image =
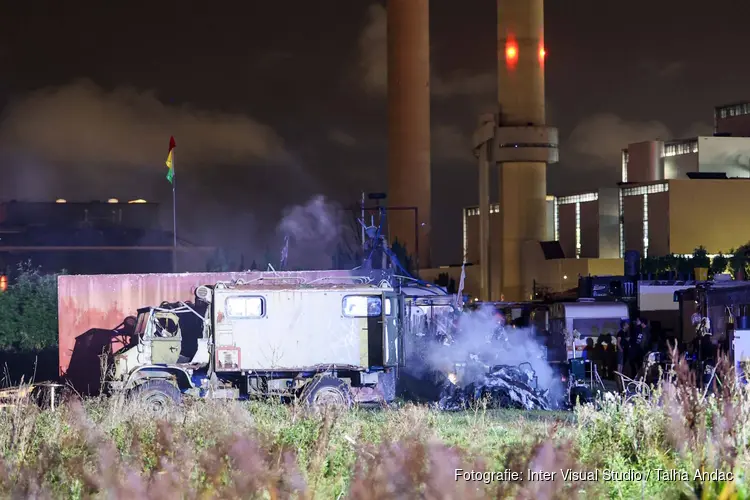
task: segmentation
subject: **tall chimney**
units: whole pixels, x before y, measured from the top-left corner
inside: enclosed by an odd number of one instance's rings
[[[546,164],[558,162],[558,134],[556,129],[546,126],[545,108],[544,69],[546,54],[544,43],[543,0],[497,0],[497,25],[498,113],[493,134],[481,133],[475,136],[475,149],[480,152],[487,151],[491,163],[499,165],[499,222],[492,225],[500,234],[490,239],[487,194],[488,172],[480,153],[480,205],[481,272],[480,281],[482,299],[489,297],[493,300],[528,300],[532,297],[533,287],[543,256],[539,242],[546,238]],[[494,246],[490,253],[490,240]]]
[[[408,253],[417,259],[416,265],[420,268],[430,267],[431,201],[430,98],[429,0],[387,0],[388,54],[388,206],[407,210],[390,210],[388,214],[389,242],[393,243],[395,239],[406,246]]]

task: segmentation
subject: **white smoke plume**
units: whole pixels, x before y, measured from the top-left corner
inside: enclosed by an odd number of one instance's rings
[[[544,350],[531,328],[514,328],[506,324],[507,342],[499,340],[489,342],[498,327],[493,306],[486,306],[475,311],[462,313],[459,317],[454,342],[449,346],[437,345],[430,349],[425,358],[430,368],[444,373],[452,371],[452,366],[456,363],[463,363],[469,361],[471,355],[478,355],[489,365],[509,365],[514,366],[528,362],[536,373],[538,388],[543,389],[553,389],[559,380],[544,357]],[[462,380],[460,385],[465,385],[476,380]]]
[[[282,236],[290,237],[289,262],[289,267],[294,268],[301,267],[313,269],[329,267],[338,244],[342,242],[346,227],[343,221],[341,208],[336,204],[327,200],[324,196],[320,195],[314,197],[305,204],[291,207],[286,210],[277,230]]]

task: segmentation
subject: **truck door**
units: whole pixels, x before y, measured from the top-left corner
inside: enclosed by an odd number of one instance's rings
[[[403,298],[400,293],[386,292],[384,295],[383,320],[385,327],[383,330],[383,365],[386,367],[393,367],[402,365],[403,355],[403,325],[404,307]]]
[[[177,364],[180,355],[182,338],[179,323],[179,319],[176,314],[162,311],[155,311],[152,316],[153,330],[151,344],[151,362],[154,364]]]

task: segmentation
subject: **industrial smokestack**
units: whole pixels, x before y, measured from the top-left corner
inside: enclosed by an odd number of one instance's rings
[[[390,210],[388,214],[389,243],[397,239],[407,247],[408,252],[418,258],[417,265],[422,269],[430,266],[431,195],[430,104],[429,0],[387,0],[388,45],[388,207],[405,208],[401,210]]]
[[[546,237],[546,165],[558,161],[558,130],[546,126],[544,80],[544,67],[547,54],[544,44],[543,0],[497,0],[497,20],[498,95],[499,113],[495,124],[494,137],[488,139],[488,134],[478,134],[474,146],[479,151],[487,150],[491,159],[499,168],[499,223],[490,225],[500,230],[498,237],[490,238],[487,230],[482,231],[481,295],[496,300],[527,300],[532,298],[534,282],[537,278],[543,257],[539,243]],[[488,175],[480,157],[480,203],[486,205]],[[480,228],[489,228],[489,210],[480,208]],[[489,251],[490,240],[498,244]]]

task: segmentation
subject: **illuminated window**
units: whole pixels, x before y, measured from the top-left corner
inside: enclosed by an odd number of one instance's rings
[[[741,116],[750,114],[750,102],[745,102],[741,103],[734,104],[717,107],[715,112],[720,118],[724,118],[737,116]]]
[[[663,156],[668,157],[689,154],[698,152],[698,143],[697,139],[690,139],[692,140],[680,141],[676,141],[665,143],[664,148]]]
[[[576,225],[575,242],[576,248],[575,250],[577,259],[580,258],[581,252],[581,209],[580,202],[576,202],[575,207],[576,213],[575,217],[576,219],[575,223]]]
[[[345,317],[355,318],[374,317],[378,317],[382,315],[382,297],[369,295],[351,295],[343,298],[342,305],[342,311]]]
[[[474,207],[465,209],[467,217],[471,217],[480,215],[480,209],[477,207]],[[489,211],[490,214],[496,213],[500,213],[500,204],[491,204]]]
[[[557,198],[557,205],[561,205],[577,203],[582,203],[594,201],[598,201],[598,192],[594,192],[592,193],[588,193],[570,196],[562,197]]]
[[[649,241],[648,210],[648,194],[644,194],[643,197],[643,258],[647,257],[648,253]]]
[[[554,239],[555,241],[559,241],[559,215],[557,203],[555,202],[553,206],[554,228]]]
[[[259,296],[233,296],[227,298],[225,302],[226,315],[231,318],[262,318],[265,314],[265,301],[263,297]]]
[[[664,192],[668,192],[668,183],[661,183],[659,184],[654,184],[643,186],[630,187],[621,189],[621,197],[637,196],[647,194],[652,194]]]
[[[627,149],[623,149],[622,152],[622,167],[621,178],[623,183],[627,182],[628,177],[627,175],[627,171],[629,159],[629,154]]]

